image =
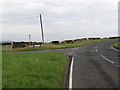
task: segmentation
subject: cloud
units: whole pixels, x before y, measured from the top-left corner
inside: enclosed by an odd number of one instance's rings
[[[38,18],[39,13],[42,13],[43,18],[43,22],[45,37],[46,41],[57,40],[72,39],[76,38],[89,37],[97,36],[98,37],[109,36],[113,35],[113,36],[118,34],[117,25],[118,14],[117,9],[117,1],[110,0],[110,2],[107,0],[102,1],[104,0],[99,1],[95,0],[91,0],[92,2],[85,0],[83,3],[83,0],[80,0],[80,2],[73,2],[73,0],[64,2],[56,2],[58,1],[53,2],[49,2],[36,0],[37,1],[30,0],[27,3],[27,0],[13,1],[15,0],[10,1],[6,0],[6,1],[2,6],[3,11],[0,12],[2,16],[2,21],[11,21],[8,23],[2,23],[3,34],[4,40],[9,40],[7,39],[16,40],[27,40],[28,35],[31,34],[32,36],[32,40],[40,41],[40,27],[39,23]]]

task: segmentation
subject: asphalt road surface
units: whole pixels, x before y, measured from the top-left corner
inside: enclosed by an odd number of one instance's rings
[[[74,88],[118,88],[119,84],[118,82],[119,80],[119,61],[118,63],[120,51],[110,46],[117,40],[113,40],[111,41],[106,41],[92,44],[77,48],[71,55],[74,57],[73,67],[72,74],[72,83],[71,87]]]
[[[50,50],[32,51],[17,52],[20,53],[26,53],[47,52],[51,51],[58,52],[63,52],[67,54],[72,56],[72,63],[73,65],[71,66],[72,70],[70,72],[69,88],[119,88],[119,73],[120,69],[119,64],[119,58],[120,50],[114,49],[111,45],[117,41],[115,40],[111,40],[107,41],[99,42],[92,44],[86,45],[86,46],[71,48],[62,49]]]

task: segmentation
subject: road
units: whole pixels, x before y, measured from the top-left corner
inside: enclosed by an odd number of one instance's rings
[[[110,46],[117,40],[110,40],[108,41],[99,42],[92,44],[86,45],[86,46],[71,48],[62,49],[50,50],[32,51],[17,52],[20,53],[26,53],[47,52],[51,51],[58,52],[63,52],[67,54],[68,55],[72,56],[72,64],[70,68],[69,84],[69,88],[118,88],[118,86],[120,86],[118,82],[119,78],[119,70],[120,72],[119,64],[119,60],[118,62],[120,51]]]
[[[119,84],[118,82],[119,78],[118,79],[119,71],[119,65],[118,58],[119,60],[118,54],[120,54],[120,51],[115,49],[112,47],[110,46],[116,41],[114,40],[112,41],[106,41],[92,44],[77,48],[76,51],[73,52],[72,55],[74,58],[73,67],[71,79],[70,85],[71,83],[70,88],[118,88]]]

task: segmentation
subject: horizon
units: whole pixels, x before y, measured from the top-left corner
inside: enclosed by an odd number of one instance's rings
[[[94,38],[100,38],[101,39],[113,37],[119,38],[120,36],[118,35],[119,36],[115,36],[105,37],[88,37],[90,38],[85,37],[81,38],[70,39],[60,40],[62,41],[57,40],[60,42],[67,40],[73,40],[73,41],[77,39],[82,39],[87,38],[85,39]],[[5,41],[0,41],[0,43],[3,42],[41,42],[43,41],[31,41],[33,40],[29,41],[30,40],[26,41],[15,41],[11,40],[9,41],[3,40]],[[48,42],[44,42],[45,43],[49,43],[53,41],[54,41],[56,40],[52,40]]]
[[[15,0],[11,0],[14,2],[7,1],[3,1],[1,9],[0,14],[2,17],[2,23],[0,24],[2,27],[2,40],[5,41],[29,41],[29,34],[30,34],[32,38],[30,39],[33,41],[42,41],[41,36],[41,32],[40,28],[39,17],[38,15],[41,13],[43,21],[43,27],[45,39],[45,42],[56,41],[61,41],[66,40],[77,39],[85,37],[89,38],[92,37],[111,37],[118,36],[118,2],[116,1],[111,0],[110,2],[107,0],[103,0],[99,1],[89,2],[89,0],[85,0],[85,2],[81,1],[83,0],[78,0],[81,2],[59,2],[55,1],[51,2],[45,2],[41,1],[35,2],[31,0],[30,2],[26,2],[26,0],[22,0],[21,2]]]

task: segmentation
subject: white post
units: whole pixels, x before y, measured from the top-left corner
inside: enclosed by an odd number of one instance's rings
[[[13,42],[11,42],[11,51],[13,47]]]

